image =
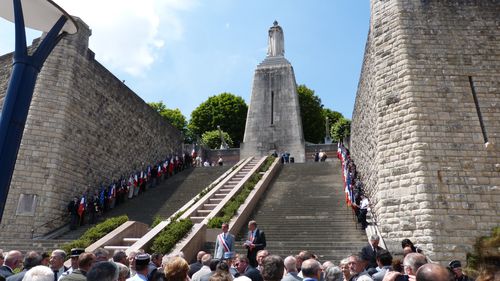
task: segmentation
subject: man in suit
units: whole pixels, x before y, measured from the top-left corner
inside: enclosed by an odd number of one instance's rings
[[[302,281],[302,278],[298,276],[297,266],[297,262],[295,258],[296,257],[291,256],[287,256],[284,261],[284,265],[286,270],[286,274],[285,275],[281,280],[282,281]]]
[[[203,251],[199,251],[197,255],[197,259],[196,262],[189,265],[190,269],[189,268],[188,274],[189,278],[192,278],[192,275],[201,269],[202,265],[203,266],[201,262],[202,257],[207,253]]]
[[[262,275],[261,274],[256,268],[252,267],[249,263],[249,259],[245,256],[239,255],[236,259],[235,266],[238,272],[238,277],[241,276],[245,276],[249,278],[253,281],[263,281]]]
[[[20,268],[23,260],[22,252],[15,250],[12,251],[9,251],[5,257],[4,264],[4,265],[0,267],[0,276],[6,278],[12,275],[14,275],[13,271],[18,268]]]
[[[376,258],[378,266],[379,266],[380,270],[372,275],[372,279],[375,281],[382,281],[386,273],[386,272],[394,270],[392,268],[392,256],[389,252],[385,250],[382,250],[377,253],[377,258]]]
[[[362,248],[361,254],[363,259],[368,261],[368,264],[366,269],[368,270],[371,268],[376,268],[377,264],[376,260],[377,252],[383,250],[383,249],[377,245],[379,245],[379,241],[380,239],[378,235],[371,235],[370,240],[370,244]]]
[[[319,262],[314,259],[308,259],[303,262],[301,267],[301,271],[304,277],[303,281],[316,281],[321,280],[321,266]]]
[[[68,269],[64,264],[64,263],[66,259],[66,254],[64,250],[59,249],[52,251],[50,258],[50,268],[54,273],[54,280],[58,280],[62,275],[64,272],[68,270]]]
[[[244,244],[245,248],[247,248],[247,255],[249,262],[252,267],[256,267],[257,263],[256,256],[258,251],[263,250],[266,246],[266,240],[264,232],[257,228],[257,223],[253,220],[248,223],[248,229],[249,229],[248,233],[247,240]]]
[[[222,233],[218,234],[215,243],[215,249],[214,258],[217,259],[221,259],[226,258],[233,255],[235,238],[232,234],[228,232],[230,226],[226,223],[222,223]]]
[[[42,257],[38,253],[34,251],[29,251],[25,256],[23,263],[23,270],[20,272],[11,276],[6,278],[6,280],[11,281],[21,281],[24,277],[27,271],[32,268],[36,266],[41,264]]]

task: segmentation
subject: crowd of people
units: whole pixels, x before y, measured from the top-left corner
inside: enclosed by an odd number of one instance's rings
[[[370,242],[357,253],[349,255],[337,263],[333,261],[320,261],[314,253],[306,250],[298,251],[297,255],[291,255],[283,258],[266,250],[266,241],[264,232],[258,228],[256,221],[250,221],[247,239],[244,243],[247,253],[238,253],[234,251],[235,237],[228,232],[229,224],[223,224],[221,233],[217,237],[213,254],[201,250],[193,263],[189,264],[182,253],[169,254],[159,253],[148,254],[143,251],[132,251],[128,253],[117,249],[113,254],[102,248],[89,252],[76,248],[71,250],[69,257],[71,264],[70,268],[63,265],[67,257],[63,250],[56,249],[49,255],[30,251],[23,256],[18,250],[9,251],[5,256],[0,253],[0,280],[15,281],[139,281],[407,281],[474,281],[463,273],[461,261],[453,260],[446,266],[432,262],[407,239],[402,240],[403,258],[394,258],[389,252],[378,245],[379,237],[375,235],[370,238]],[[483,270],[476,281],[497,281],[500,276],[500,272],[490,269]]]
[[[181,156],[169,156],[153,164],[141,164],[142,168],[125,175],[118,179],[112,180],[107,179],[104,181],[110,184],[101,184],[100,187],[93,189],[90,185],[84,193],[75,197],[67,204],[67,210],[70,215],[70,229],[75,229],[79,226],[88,223],[92,224],[96,223],[99,216],[118,205],[125,203],[126,201],[138,196],[144,192],[149,188],[152,188],[164,180],[183,170],[196,165],[196,153],[193,149],[193,154],[185,153]]]
[[[351,159],[349,150],[342,143],[338,143],[337,157],[341,162],[344,187],[346,199],[346,203],[351,206],[359,223],[360,223],[363,230],[367,228],[368,224],[367,219],[367,215],[369,208],[369,202],[368,198],[365,193],[363,188],[363,184],[356,169],[356,166],[353,160]]]

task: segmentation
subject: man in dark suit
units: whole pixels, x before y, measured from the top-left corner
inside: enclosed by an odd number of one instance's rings
[[[23,269],[22,271],[7,278],[5,279],[8,281],[21,281],[28,270],[38,265],[41,265],[42,258],[41,255],[34,251],[30,251],[25,255],[23,263]]]
[[[266,240],[264,232],[257,228],[257,223],[253,220],[248,223],[248,229],[249,229],[248,233],[247,240],[244,244],[245,248],[247,248],[247,255],[249,262],[252,267],[256,267],[257,263],[256,256],[258,251],[263,250],[266,246]]]
[[[368,261],[368,264],[366,268],[367,270],[371,268],[375,269],[377,266],[376,258],[377,256],[377,252],[379,252],[383,250],[383,248],[379,247],[379,243],[380,239],[378,235],[372,235],[370,238],[370,244],[363,247],[361,252],[361,256],[364,260]]]
[[[12,275],[14,275],[13,271],[18,268],[20,268],[23,260],[22,252],[15,250],[11,251],[9,251],[5,257],[4,265],[0,267],[0,276],[6,278]]]
[[[253,281],[263,281],[263,278],[260,272],[255,268],[250,265],[247,257],[240,255],[236,258],[235,266],[238,272],[237,277],[241,276],[245,276],[249,278]]]
[[[189,268],[188,274],[189,278],[191,278],[193,274],[200,270],[203,265],[202,265],[201,261],[202,257],[207,253],[203,251],[199,251],[197,255],[197,261],[189,265],[190,269]]]

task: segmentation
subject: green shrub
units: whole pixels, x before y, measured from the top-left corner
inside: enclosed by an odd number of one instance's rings
[[[154,228],[155,227],[164,220],[161,216],[157,215],[156,215],[153,220],[152,225],[151,223],[151,228]]]
[[[208,228],[220,228],[224,222],[229,222],[236,213],[239,208],[245,201],[248,196],[262,177],[261,172],[267,171],[275,159],[273,156],[269,156],[259,170],[250,176],[247,182],[245,182],[241,190],[234,196],[230,199],[219,213],[215,217],[211,218],[207,224]]]
[[[110,218],[101,223],[97,224],[97,225],[87,230],[80,238],[69,243],[63,244],[62,249],[68,254],[70,253],[72,248],[85,248],[89,246],[103,237],[124,223],[128,221],[128,216],[122,216]]]
[[[467,273],[473,276],[476,275],[481,268],[491,266],[500,263],[500,251],[497,249],[500,249],[500,226],[496,226],[498,227],[493,228],[491,236],[487,237],[482,237],[478,238],[474,246],[474,253],[467,253],[467,267],[466,269]]]
[[[190,231],[193,225],[192,221],[189,219],[185,219],[178,221],[174,221],[171,223],[163,230],[160,233],[155,239],[151,248],[152,252],[164,253],[165,254],[171,251],[174,246]]]

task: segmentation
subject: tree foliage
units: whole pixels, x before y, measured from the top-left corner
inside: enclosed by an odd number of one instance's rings
[[[203,143],[212,149],[219,149],[221,146],[221,142],[220,135],[218,130],[214,130],[212,131],[208,131],[204,133],[203,133],[202,137]],[[227,143],[229,147],[233,147],[233,141],[229,135],[228,133],[223,131],[222,134],[226,143]]]
[[[181,132],[185,137],[189,135],[187,131],[187,126],[188,124],[185,116],[181,113],[180,109],[176,108],[177,109],[171,109],[167,108],[163,101],[159,101],[161,102],[151,102],[147,104],[156,111],[163,117],[171,124]]]
[[[325,136],[325,117],[323,113],[323,106],[319,97],[314,94],[314,91],[308,88],[304,85],[299,85],[297,89],[299,100],[301,116],[304,137],[306,141],[314,143],[321,143]]]
[[[343,117],[340,119],[332,126],[331,131],[332,139],[336,141],[342,141],[346,138],[350,136],[350,132],[351,120],[350,120]]]
[[[247,113],[248,108],[243,98],[234,95],[230,93],[221,93],[221,94],[209,97],[208,100],[199,105],[191,114],[191,118],[188,127],[195,135],[202,135],[206,132],[216,130],[218,125],[220,125],[221,129],[228,133],[235,145],[239,147],[239,143],[243,140]]]

